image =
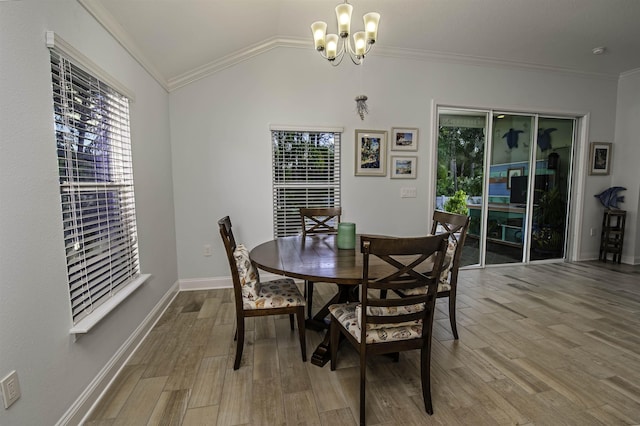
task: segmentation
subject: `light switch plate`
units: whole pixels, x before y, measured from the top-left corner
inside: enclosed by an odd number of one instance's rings
[[[17,374],[16,371],[12,371],[10,374],[0,381],[0,387],[2,392],[4,405],[5,409],[9,408],[12,404],[20,398],[21,392]]]
[[[404,187],[402,188],[401,189],[401,198],[416,198],[417,196],[417,189],[414,187]]]

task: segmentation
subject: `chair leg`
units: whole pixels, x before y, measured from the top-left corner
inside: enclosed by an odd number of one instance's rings
[[[289,314],[290,326],[290,328],[293,332],[294,328],[294,314]]]
[[[366,409],[365,396],[366,369],[366,349],[362,349],[360,356],[360,425],[366,425],[365,418]]]
[[[331,321],[329,325],[330,339],[330,349],[331,353],[330,364],[330,370],[335,371],[337,364],[337,352],[339,340],[339,336],[340,332],[337,322],[333,316],[331,316]]]
[[[313,317],[312,312],[313,298],[314,282],[310,281],[306,282],[305,290],[307,302],[307,316],[310,320]]]
[[[455,340],[458,340],[458,334],[456,322],[456,300],[455,293],[451,293],[449,297],[449,315],[452,332],[453,335]]]
[[[421,350],[420,359],[421,357],[421,379],[423,398],[426,412],[430,415],[433,415],[433,410],[430,387],[430,345],[425,345]]]
[[[299,337],[303,362],[307,362],[306,345],[306,332],[304,316],[305,315],[304,311],[304,307],[302,307],[297,311],[296,315],[298,327]]]
[[[237,340],[236,354],[234,364],[234,370],[237,370],[239,368],[242,356],[243,351],[244,335],[244,318],[238,318],[237,323],[237,328],[236,332]]]

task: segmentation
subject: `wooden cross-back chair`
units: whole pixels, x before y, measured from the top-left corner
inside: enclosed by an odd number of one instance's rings
[[[302,226],[302,232],[303,236],[319,234],[333,234],[337,233],[339,223],[342,211],[341,207],[309,207],[305,208],[300,208],[300,215]]]
[[[435,210],[433,216],[433,220],[431,234],[448,233],[450,241],[448,254],[451,255],[451,243],[455,244],[452,259],[445,258],[445,264],[441,278],[439,283],[437,297],[442,298],[449,297],[449,316],[452,332],[454,339],[458,339],[458,334],[456,322],[456,300],[458,276],[462,253],[466,238],[471,218],[466,215],[452,213]]]
[[[470,221],[470,217],[464,215],[434,210],[431,232],[432,235],[441,234],[449,234],[449,242],[439,282],[437,298],[449,298],[449,316],[452,332],[454,339],[459,339],[456,322],[456,300],[458,276],[462,253]],[[402,297],[424,291],[424,289],[419,289],[406,291],[400,289],[393,292]],[[381,297],[386,297],[386,291],[381,291]]]
[[[430,360],[432,328],[438,282],[447,246],[447,235],[433,235],[425,237],[401,238],[361,236],[361,251],[363,255],[361,302],[331,305],[330,341],[331,353],[331,370],[335,370],[337,365],[337,355],[340,335],[344,335],[360,354],[360,424],[365,425],[365,390],[367,358],[371,355],[392,354],[415,349],[420,349],[420,369],[424,406],[428,415],[433,413],[430,386]],[[400,298],[382,298],[373,296],[380,291],[410,290],[425,287],[427,292]],[[384,261],[384,270],[377,264],[374,270],[370,268],[372,256]]]
[[[341,207],[308,207],[306,208],[300,208],[300,216],[302,227],[302,234],[304,238],[309,235],[328,234],[337,234],[342,211]],[[314,282],[310,281],[305,281],[304,293],[307,303],[307,311],[308,318],[312,319],[312,310]]]
[[[305,299],[291,278],[283,278],[265,282],[260,281],[258,270],[254,267],[250,259],[248,250],[241,244],[237,244],[232,229],[230,218],[226,216],[218,221],[219,228],[226,252],[231,272],[234,290],[237,329],[235,336],[237,343],[234,365],[234,371],[239,368],[243,350],[245,325],[244,318],[251,317],[289,314],[291,330],[294,330],[294,314],[297,319],[298,330],[303,362],[306,362],[306,340],[304,319],[305,311]]]

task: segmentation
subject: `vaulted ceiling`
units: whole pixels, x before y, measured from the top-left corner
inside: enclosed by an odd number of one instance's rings
[[[351,0],[353,7],[352,31],[362,29],[362,15],[373,10],[382,14],[378,42],[370,55],[389,55],[444,59],[560,70],[614,77],[627,72],[640,69],[640,0]],[[328,22],[328,32],[336,32],[334,7],[340,0],[78,0],[124,45],[151,74],[169,90],[225,67],[236,61],[279,45],[313,49],[310,26],[313,21],[322,20]],[[594,55],[592,51],[597,47],[606,47],[602,55]]]

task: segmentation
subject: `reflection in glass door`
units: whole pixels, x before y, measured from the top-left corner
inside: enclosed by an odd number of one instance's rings
[[[494,113],[492,119],[492,148],[489,160],[489,182],[487,220],[486,264],[499,264],[523,262],[525,252],[524,248],[527,241],[525,229],[527,223],[528,201],[528,190],[531,155],[534,144],[535,117],[530,115],[515,115],[503,113]]]
[[[438,160],[436,198],[436,209],[451,211],[451,200],[460,195],[466,198],[466,213],[472,218],[460,265],[516,263],[550,259],[561,259],[565,258],[566,236],[573,143],[575,136],[575,119],[550,117],[533,114],[499,113],[495,112],[448,108],[438,108]]]
[[[570,171],[572,149],[575,131],[573,119],[539,117],[538,122],[538,127],[535,157],[536,171],[533,186],[534,193],[533,200],[532,220],[529,233],[530,249],[530,260],[556,259],[565,257],[566,237],[568,210]]]

